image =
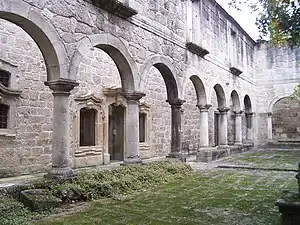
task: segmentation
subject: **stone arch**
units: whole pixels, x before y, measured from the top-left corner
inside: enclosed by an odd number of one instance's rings
[[[252,113],[252,106],[251,101],[249,95],[245,95],[244,100],[244,109],[245,113]]]
[[[196,92],[197,98],[197,105],[206,105],[207,103],[207,97],[205,87],[202,81],[198,75],[197,76],[198,72],[196,69],[197,68],[192,68],[188,69],[185,77],[183,83],[181,92],[181,96],[184,97],[185,92],[187,84],[190,81],[188,80],[192,81],[193,84]]]
[[[61,41],[55,29],[51,24],[46,22],[39,12],[30,5],[24,1],[14,0],[6,0],[0,2],[0,18],[11,22],[17,25],[27,32],[32,38],[36,43],[41,51],[46,65],[47,73],[47,80],[55,80],[59,78],[69,78],[68,68],[68,64],[67,55],[64,46]]]
[[[290,94],[284,93],[285,94],[281,94],[272,99],[268,106],[268,112],[272,113],[273,112],[273,108],[276,103],[277,102],[283,98],[288,97],[290,97]]]
[[[300,107],[300,101],[297,99],[289,97],[291,96],[287,96],[277,100],[273,106],[272,112],[271,125],[272,134],[273,140],[292,140],[290,139],[299,140],[300,138],[300,117],[299,113]]]
[[[147,83],[149,69],[153,66],[158,69],[162,76],[166,86],[167,92],[167,99],[170,100],[178,99],[178,83],[176,79],[176,74],[173,68],[172,64],[166,57],[158,55],[155,55],[148,57],[143,65],[140,70],[140,80],[139,91],[144,92],[145,87]]]
[[[240,103],[240,99],[238,94],[237,91],[233,90],[231,93],[232,107],[233,110],[236,111],[240,111],[241,109]]]
[[[215,84],[213,88],[216,93],[217,96],[218,108],[222,108],[226,107],[226,99],[224,90],[220,84]]]
[[[91,48],[96,47],[102,50],[108,54],[112,59],[116,65],[119,72],[121,78],[122,88],[124,92],[131,93],[137,90],[136,85],[136,81],[137,69],[135,61],[132,58],[126,46],[121,40],[114,36],[110,34],[95,34],[82,39],[78,45],[77,51],[74,54],[71,61],[70,69],[70,73],[73,79],[75,80],[78,71],[79,65],[82,60],[84,56]]]

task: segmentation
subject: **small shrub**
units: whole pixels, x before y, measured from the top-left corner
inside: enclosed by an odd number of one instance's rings
[[[127,194],[134,191],[151,187],[155,185],[177,180],[189,174],[191,170],[191,168],[184,164],[178,162],[168,161],[164,161],[144,165],[140,165],[121,167],[113,170],[93,172],[83,172],[79,174],[79,178],[75,180],[67,181],[61,184],[57,184],[50,187],[53,193],[64,201],[82,201],[102,198],[105,197],[111,197],[122,194]]]

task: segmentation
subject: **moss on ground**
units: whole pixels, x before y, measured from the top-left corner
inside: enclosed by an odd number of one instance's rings
[[[235,224],[252,225],[279,225],[280,217],[277,209],[274,204],[277,198],[284,189],[296,189],[295,174],[290,172],[231,170],[216,169],[207,172],[194,174],[186,177],[178,181],[169,183],[164,185],[134,196],[129,196],[122,200],[96,201],[89,210],[70,217],[53,221],[46,221],[39,224],[60,225],[127,224],[168,224],[231,225]]]

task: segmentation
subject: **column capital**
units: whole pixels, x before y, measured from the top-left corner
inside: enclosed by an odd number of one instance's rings
[[[207,112],[212,105],[209,104],[201,105],[198,104],[196,105],[200,111],[201,112]]]
[[[220,113],[221,114],[227,114],[227,112],[231,109],[227,107],[222,107],[217,109]]]
[[[53,80],[44,82],[44,84],[50,88],[53,92],[53,94],[69,95],[71,90],[75,89],[73,88],[79,85],[79,83],[74,80],[62,78],[58,78],[57,80]]]
[[[255,114],[252,112],[245,112],[245,115],[249,117],[253,116]]]
[[[145,94],[141,92],[133,92],[129,93],[125,92],[122,92],[121,95],[124,96],[127,101],[128,102],[135,103],[139,103],[139,101],[143,96],[144,98]]]
[[[185,103],[185,100],[182,100],[178,98],[174,99],[172,99],[165,101],[167,102],[171,105],[172,109],[173,107],[176,108],[181,108],[182,104]]]
[[[273,112],[272,114],[272,112],[269,112],[267,113],[268,117],[272,117]]]
[[[233,111],[234,115],[237,116],[242,116],[242,115],[244,111],[242,110],[238,110],[240,111]]]

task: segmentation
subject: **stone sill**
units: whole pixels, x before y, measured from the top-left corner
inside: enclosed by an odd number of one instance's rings
[[[192,42],[187,42],[186,44],[186,48],[191,52],[201,57],[203,57],[208,54],[209,54],[209,51],[198,45]]]
[[[139,147],[141,151],[149,151],[150,149],[150,144],[149,144],[146,142],[141,142],[140,144],[139,142]]]
[[[9,129],[0,129],[0,136],[11,137],[16,137],[16,134],[11,132]]]
[[[230,68],[230,72],[234,75],[238,76],[244,72],[238,68],[234,66],[231,66]]]
[[[102,154],[102,150],[101,147],[97,146],[81,146],[83,147],[79,147],[75,152],[75,157],[83,157],[91,155],[100,155]]]
[[[137,14],[137,11],[134,9],[117,0],[92,0],[92,4],[109,12],[122,18],[127,18],[132,17],[132,16]]]

